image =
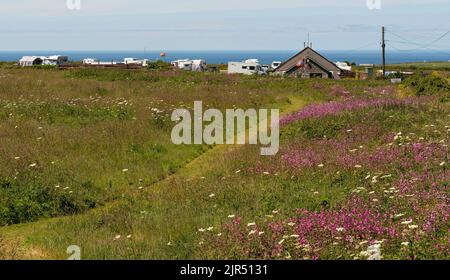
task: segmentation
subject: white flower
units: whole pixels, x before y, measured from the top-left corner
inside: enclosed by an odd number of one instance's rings
[[[409,246],[410,243],[408,242],[402,242],[401,245],[404,246]]]
[[[130,171],[127,169],[123,169],[122,172],[125,172],[123,173]]]
[[[208,196],[211,198],[215,197],[215,195],[216,194],[212,193]]]
[[[408,225],[409,229],[417,229],[418,227],[418,225],[409,225],[409,227]]]
[[[400,224],[406,225],[411,224],[413,222],[411,218],[410,220],[400,222],[402,223]]]
[[[260,236],[264,234],[264,233],[265,232],[261,231],[257,234]]]
[[[119,240],[121,237],[121,235],[116,235],[114,239],[115,240]]]
[[[344,231],[344,228],[340,227],[341,228],[336,228],[336,231],[340,232]]]
[[[324,167],[324,164],[319,164],[318,167],[320,168]]]
[[[254,226],[257,224],[253,222],[252,223],[248,223],[247,226],[248,227]]]
[[[369,253],[368,260],[381,260],[382,256],[381,255],[381,244],[375,244],[368,247],[367,251],[368,255]]]
[[[228,218],[235,218],[235,215],[229,215]]]
[[[295,223],[291,222],[287,224],[292,227],[295,226]]]
[[[277,243],[280,245],[282,245],[285,241],[285,239],[283,239]]]
[[[256,233],[256,230],[251,230],[248,235],[252,235]]]
[[[446,163],[445,162],[441,162],[440,165],[440,166],[444,166]]]
[[[296,234],[294,234],[289,237],[293,238],[299,238],[300,236]]]
[[[33,163],[28,166],[30,167],[36,167],[37,165],[37,163]]]
[[[360,254],[360,256],[364,257],[368,257],[370,255],[369,252],[365,251],[361,251]]]
[[[355,168],[362,168],[362,166],[360,165],[355,165]]]
[[[127,235],[127,239],[129,239],[133,236],[131,234],[129,235]]]
[[[237,174],[241,172],[241,170],[237,170],[235,173]]]
[[[399,214],[397,214],[393,217],[398,218],[402,217],[406,214],[401,213]]]
[[[211,231],[215,228],[211,226],[212,227],[210,227],[206,230]]]
[[[198,229],[199,232],[203,232],[207,231],[203,228]]]

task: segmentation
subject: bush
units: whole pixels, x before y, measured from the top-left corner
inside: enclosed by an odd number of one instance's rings
[[[405,80],[405,85],[413,89],[416,95],[418,96],[431,95],[439,93],[448,93],[450,90],[450,86],[449,82],[445,79],[436,75],[430,75],[426,76],[414,75]]]
[[[50,217],[77,214],[96,207],[99,202],[99,189],[90,182],[83,182],[79,187],[75,186],[74,191],[58,190],[54,188],[46,186],[40,182],[19,182],[2,178],[0,182],[0,226],[35,221],[43,217]]]
[[[149,70],[166,71],[170,70],[172,68],[170,64],[165,62],[161,60],[157,60],[159,61],[149,63],[147,67]]]

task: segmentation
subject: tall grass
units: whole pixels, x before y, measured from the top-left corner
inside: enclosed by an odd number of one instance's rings
[[[369,152],[360,154],[361,161],[378,147],[389,144],[386,139],[399,132],[414,134],[431,142],[448,141],[445,127],[446,105],[430,99],[423,107],[399,102],[391,106],[371,106],[373,102],[361,108],[344,106],[344,112],[292,121],[282,129],[282,149],[276,158],[260,158],[257,147],[247,146],[239,147],[176,146],[170,143],[170,113],[175,108],[192,109],[194,100],[202,100],[205,107],[224,108],[284,108],[298,104],[329,102],[345,102],[349,99],[397,99],[397,88],[382,81],[336,81],[287,79],[276,77],[248,77],[197,73],[87,69],[63,72],[34,69],[0,69],[0,193],[0,221],[1,225],[37,221],[35,223],[4,227],[0,231],[12,241],[16,235],[20,237],[21,258],[66,258],[66,247],[75,244],[82,248],[82,259],[285,258],[286,252],[267,255],[266,249],[281,241],[267,238],[263,247],[247,238],[239,239],[226,230],[229,223],[240,217],[242,228],[236,226],[235,233],[248,235],[246,223],[268,226],[272,220],[282,223],[296,217],[296,209],[329,213],[347,203],[356,190],[364,185],[367,174],[392,173],[393,177],[385,183],[394,183],[402,175],[394,168],[410,168],[398,162],[392,165],[383,162],[358,168],[342,165],[340,152],[365,149]],[[354,248],[335,252],[327,247],[321,254],[306,255],[291,253],[295,257],[352,258]],[[396,251],[399,239],[385,254],[387,258],[410,258],[409,254]],[[304,152],[311,155],[310,164],[286,160]],[[442,246],[442,225],[438,224],[437,237],[420,239]],[[435,258],[441,256],[434,251],[418,250],[420,258]],[[432,162],[449,161],[440,154],[432,158]],[[384,203],[387,210],[391,204],[388,198]]]

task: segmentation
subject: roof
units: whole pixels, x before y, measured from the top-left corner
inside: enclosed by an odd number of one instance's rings
[[[33,62],[38,59],[39,59],[43,60],[40,57],[36,56],[25,56],[21,58],[20,61],[23,62]]]
[[[320,65],[322,69],[323,68],[329,71],[338,71],[342,70],[338,67],[332,62],[311,48],[307,47],[301,51],[290,58],[286,61],[281,64],[275,71],[276,72],[284,72],[289,70],[297,64],[299,60],[302,56],[305,56],[312,59],[315,63]]]

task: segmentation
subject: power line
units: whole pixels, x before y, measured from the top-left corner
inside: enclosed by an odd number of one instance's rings
[[[386,40],[386,42],[399,43],[397,44],[408,45],[412,45],[417,46],[417,44],[413,44],[408,42],[395,40]],[[434,47],[443,48],[447,48],[447,46],[438,45],[434,45]],[[430,49],[431,49],[431,48],[423,46],[425,47],[423,48]],[[416,48],[416,50],[419,49],[421,48]]]
[[[438,42],[448,35],[449,33],[450,35],[450,30],[448,31],[441,36],[431,43],[429,44],[432,45],[433,45],[433,44]]]
[[[405,43],[409,43],[409,44],[418,46],[420,48],[416,48],[415,50],[422,49],[430,49],[428,48],[438,42],[444,38],[449,34],[450,34],[450,30],[446,32],[442,35],[436,39],[427,44],[422,44],[405,38],[389,30],[387,30],[388,33],[395,36],[395,37],[399,38],[405,42]]]
[[[415,49],[401,49],[390,43],[390,42],[394,42],[390,40],[388,46],[398,51],[405,52],[414,52],[418,50],[417,48]],[[450,55],[450,51],[447,52],[445,51],[429,48],[425,48],[428,50],[432,50],[432,51],[447,55]]]

